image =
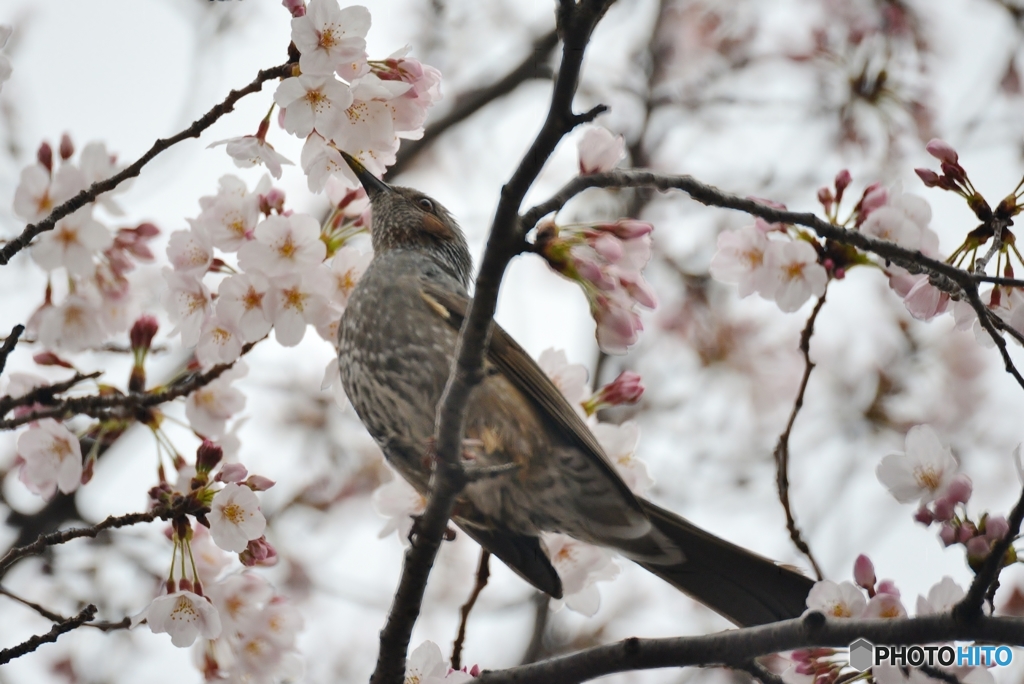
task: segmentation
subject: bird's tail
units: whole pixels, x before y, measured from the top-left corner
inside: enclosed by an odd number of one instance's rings
[[[715,536],[695,526],[679,516],[641,498],[640,504],[657,532],[667,537],[686,557],[680,562],[665,564],[636,559],[639,564],[693,598],[740,626],[752,626],[798,617],[806,610],[806,599],[813,582],[810,578]]]

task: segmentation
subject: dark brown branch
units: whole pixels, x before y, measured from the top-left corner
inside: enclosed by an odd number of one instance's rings
[[[235,361],[218,365],[202,373],[194,374],[178,382],[163,388],[145,392],[130,392],[126,394],[108,395],[91,395],[83,397],[75,397],[63,400],[53,407],[42,409],[8,420],[0,420],[0,430],[15,428],[26,423],[46,418],[62,419],[79,414],[83,414],[102,419],[111,418],[111,409],[122,409],[137,410],[151,407],[186,396],[214,381],[234,365]],[[243,356],[254,347],[259,341],[245,344],[240,352]]]
[[[453,368],[438,408],[437,420],[436,457],[427,506],[417,524],[417,533],[405,555],[402,576],[380,639],[381,646],[375,670],[371,679],[372,684],[397,684],[403,681],[406,655],[412,630],[419,613],[428,577],[458,494],[467,483],[459,458],[469,393],[481,380],[483,358],[503,275],[511,258],[522,251],[524,242],[518,213],[525,195],[560,140],[577,125],[593,119],[604,108],[596,108],[582,115],[572,112],[572,103],[577,86],[585,48],[595,27],[613,0],[582,0],[578,3],[563,3],[558,11],[557,24],[563,43],[562,57],[547,117],[533,143],[509,181],[502,189],[472,300],[457,343]]]
[[[972,622],[957,621],[950,613],[912,618],[886,619],[828,619],[816,612],[799,618],[757,627],[733,630],[703,636],[660,639],[633,638],[532,664],[484,673],[474,681],[480,684],[547,683],[566,684],[585,681],[612,673],[633,670],[695,666],[723,666],[741,669],[756,657],[804,647],[844,647],[862,637],[875,644],[906,645],[979,640],[1008,645],[1024,645],[1024,619],[983,616]]]
[[[451,667],[456,670],[461,668],[461,653],[464,643],[469,615],[483,589],[487,584],[489,577],[489,564],[490,552],[482,547],[474,587],[467,601],[460,609],[460,622],[457,637],[453,645],[451,660]]]
[[[817,317],[825,302],[825,294],[823,294],[816,303],[801,334],[799,347],[804,359],[804,370],[797,395],[785,429],[779,437],[774,453],[776,465],[776,476],[779,499],[785,511],[788,531],[794,544],[809,560],[819,581],[824,578],[820,567],[797,526],[790,504],[788,468],[789,464],[789,440],[796,419],[802,407],[808,382],[815,365],[811,360],[809,354],[809,346]]]
[[[12,660],[34,651],[41,645],[54,642],[62,635],[77,628],[90,621],[97,611],[96,606],[90,604],[74,617],[57,624],[47,633],[33,637],[17,646],[0,651],[0,665],[6,664]]]
[[[794,212],[768,206],[754,200],[729,194],[686,175],[670,175],[641,170],[619,170],[574,178],[549,199],[525,212],[522,221],[523,229],[528,231],[543,217],[558,210],[576,195],[589,188],[651,187],[664,191],[675,189],[684,191],[693,199],[705,205],[732,209],[763,218],[769,222],[799,225],[812,229],[818,236],[871,253],[914,274],[927,274],[932,285],[956,298],[967,298],[980,322],[999,350],[1006,370],[1024,389],[1024,379],[1010,358],[1006,342],[992,321],[992,315],[979,299],[976,275],[889,242],[832,224],[809,212]]]
[[[764,684],[784,684],[782,677],[770,671],[755,660],[752,660],[745,664],[738,665],[735,669],[744,671]]]
[[[85,537],[95,538],[99,532],[109,529],[114,529],[141,523],[151,522],[157,519],[168,519],[182,512],[176,509],[161,507],[145,512],[134,513],[117,516],[111,516],[94,525],[57,531],[52,533],[41,535],[33,542],[27,545],[10,549],[0,560],[0,571],[4,570],[21,558],[40,553],[47,547],[65,543],[74,539]]]
[[[61,623],[65,622],[69,619],[42,606],[21,597],[0,586],[0,594],[5,596],[35,611],[43,617],[56,623]],[[117,622],[88,622],[86,626],[98,629],[104,632],[130,628],[131,624],[131,618],[127,617]]]
[[[406,169],[413,159],[421,153],[450,128],[462,122],[492,102],[512,92],[521,84],[531,79],[548,79],[553,75],[547,61],[558,42],[558,36],[554,29],[534,40],[530,51],[519,65],[501,79],[489,85],[459,95],[449,112],[426,127],[421,139],[405,141],[398,152],[396,162],[388,170],[389,178],[396,176]]]
[[[532,600],[534,611],[534,623],[532,628],[530,641],[521,660],[521,664],[529,664],[538,661],[544,652],[544,639],[550,614],[551,597],[542,592],[536,592]]]
[[[56,395],[62,394],[83,381],[97,378],[102,375],[102,371],[96,371],[88,374],[75,373],[73,377],[67,380],[35,388],[25,394],[18,397],[5,396],[0,398],[0,416],[6,415],[12,409],[21,406],[31,406],[35,404],[49,404],[54,402]]]
[[[983,616],[982,604],[990,588],[997,580],[1004,563],[1007,552],[1019,533],[1024,516],[1024,491],[1012,511],[1008,519],[1009,528],[1005,536],[993,545],[981,569],[977,574],[964,598],[954,608],[953,613],[956,618],[967,621],[977,620]]]
[[[5,367],[7,358],[14,348],[25,329],[24,325],[18,324],[13,327],[11,332],[3,342],[3,344],[0,348],[0,373],[1,375]]]
[[[222,116],[233,110],[235,104],[246,95],[260,91],[266,81],[289,76],[293,64],[287,63],[272,68],[260,71],[254,81],[239,90],[232,90],[224,100],[215,106],[185,129],[170,138],[159,139],[137,160],[118,173],[102,181],[98,181],[52,210],[48,216],[40,222],[26,226],[22,233],[5,244],[0,250],[0,265],[6,265],[14,255],[29,245],[32,239],[42,233],[53,229],[57,221],[71,214],[87,204],[96,200],[99,195],[114,189],[127,179],[139,176],[143,167],[163,151],[188,138],[196,138]]]

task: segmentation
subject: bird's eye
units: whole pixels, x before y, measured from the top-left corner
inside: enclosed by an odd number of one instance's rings
[[[417,204],[424,210],[432,213],[434,210],[434,206],[431,200],[425,197],[418,199]]]

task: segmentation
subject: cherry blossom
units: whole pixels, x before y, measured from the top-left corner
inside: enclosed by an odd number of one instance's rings
[[[820,297],[824,294],[828,276],[824,268],[818,262],[817,251],[807,242],[802,240],[784,241],[770,241],[764,257],[766,284],[758,290],[763,296],[774,299],[782,311],[788,313],[797,311],[811,296]]]
[[[141,613],[132,618],[133,627],[145,619],[152,633],[169,633],[174,645],[180,648],[191,646],[198,635],[209,640],[219,637],[222,629],[220,617],[217,610],[209,600],[190,591],[182,590],[157,598]]]
[[[396,530],[403,543],[408,543],[408,539],[413,523],[413,517],[422,513],[426,506],[426,498],[416,490],[403,478],[393,474],[392,479],[375,490],[372,499],[373,506],[378,514],[389,520],[381,530],[378,536],[382,539]]]
[[[762,290],[767,291],[768,280],[764,262],[769,242],[763,231],[754,226],[748,226],[738,230],[726,231],[719,234],[717,242],[717,250],[710,264],[710,272],[713,278],[724,283],[737,284],[739,288],[739,296],[744,297]]]
[[[460,671],[450,671],[449,663],[444,658],[439,647],[433,641],[426,641],[411,652],[406,663],[405,684],[438,684],[443,681],[452,684],[460,684],[471,681],[472,677],[467,673]]]
[[[830,617],[837,618],[856,618],[861,617],[867,605],[867,601],[859,588],[850,582],[837,583],[827,580],[823,580],[814,584],[809,593],[807,599],[808,610],[819,611]]]
[[[383,80],[374,73],[369,73],[357,80],[353,85],[352,91],[353,99],[341,118],[337,130],[330,136],[338,146],[361,160],[368,157],[385,166],[393,162],[399,143],[396,132],[392,100],[408,92],[412,86],[404,81]],[[367,165],[370,171],[376,173],[383,172],[383,167]]]
[[[273,597],[273,589],[263,576],[247,571],[239,573],[230,575],[208,588],[209,595],[219,612],[228,633],[242,629],[256,620],[261,610],[261,606]]]
[[[907,617],[907,612],[898,595],[890,593],[885,593],[880,590],[868,601],[861,617],[868,618],[892,618]]]
[[[543,351],[538,358],[537,362],[540,367],[560,391],[569,403],[581,416],[586,417],[581,404],[587,394],[588,372],[585,366],[581,364],[570,364],[564,351],[550,348]]]
[[[170,233],[167,249],[167,255],[175,271],[183,273],[193,273],[199,278],[206,272],[213,260],[213,244],[211,238],[203,228],[194,225],[191,230],[183,230]]]
[[[372,253],[365,253],[355,247],[343,247],[335,253],[329,264],[331,277],[330,281],[331,285],[329,298],[332,303],[344,308],[347,304],[356,284],[369,265],[373,257]]]
[[[918,500],[924,505],[941,497],[954,478],[958,466],[949,448],[943,444],[933,429],[927,425],[919,425],[910,429],[906,436],[906,453],[890,454],[883,458],[876,470],[877,477],[900,503],[910,503]]]
[[[194,525],[190,542],[191,556],[194,560],[200,581],[207,587],[213,586],[220,575],[232,563],[232,556],[220,548],[216,546],[208,529],[201,525]],[[221,614],[223,618],[223,608]]]
[[[205,437],[215,439],[224,434],[227,420],[244,408],[246,403],[246,397],[238,390],[230,385],[233,381],[245,375],[248,369],[243,361],[238,361],[232,368],[213,381],[190,394],[185,401],[185,414],[195,432]]]
[[[258,497],[250,488],[234,483],[230,483],[214,495],[208,517],[210,524],[210,532],[215,543],[224,550],[238,553],[246,549],[249,540],[260,538],[266,526],[265,518],[260,510]]]
[[[608,354],[620,355],[626,353],[629,347],[637,343],[639,339],[639,332],[643,330],[643,325],[639,315],[633,308],[633,301],[616,290],[608,294],[598,294],[593,297],[592,313],[597,324],[596,335],[599,347]]]
[[[932,285],[927,275],[912,276],[914,283],[904,296],[904,303],[909,313],[917,319],[927,321],[945,312],[949,307],[951,301],[949,294]]]
[[[272,279],[267,311],[274,326],[275,336],[278,342],[284,346],[295,346],[304,338],[307,325],[320,325],[330,316],[330,308],[325,294],[329,280],[328,269],[321,265],[314,271],[303,273],[292,273]],[[322,248],[323,243],[318,243]]]
[[[870,210],[865,221],[860,225],[860,230],[867,235],[892,242],[911,250],[919,250],[930,255],[937,251],[938,237],[928,226],[932,213],[929,204],[922,198],[916,195],[902,192],[902,184],[897,184],[886,193],[884,204]],[[871,205],[866,201],[862,208],[862,213]]]
[[[965,596],[965,592],[950,576],[944,576],[940,582],[929,589],[927,598],[918,595],[916,614],[919,616],[949,612]]]
[[[94,298],[78,294],[70,294],[57,306],[46,307],[39,318],[38,331],[39,340],[46,348],[75,352],[97,347],[103,343],[107,337],[103,324],[101,313]]]
[[[200,198],[202,211],[198,217],[190,223],[207,231],[215,247],[226,252],[234,252],[251,239],[260,217],[259,195],[270,190],[270,181],[266,176],[257,186],[253,193],[249,193],[245,184],[235,176],[227,175],[220,179],[218,195]]]
[[[614,135],[604,127],[594,125],[586,127],[578,143],[579,169],[581,174],[592,174],[612,170],[625,156],[625,143],[623,137]]]
[[[33,258],[41,267],[51,270],[64,266],[72,276],[89,276],[95,269],[94,256],[113,244],[113,238],[107,228],[92,218],[92,205],[87,205],[57,222],[53,230],[43,234],[33,246],[31,252]]]
[[[46,167],[40,164],[33,164],[23,169],[14,195],[13,208],[17,215],[29,222],[37,222],[47,217],[54,208],[72,197],[85,188],[86,184],[82,172],[77,168],[69,164],[64,164],[52,175]]]
[[[333,138],[346,119],[345,112],[353,103],[353,90],[346,84],[336,80],[329,76],[303,74],[283,80],[274,95],[275,102],[284,109],[284,127],[288,132],[301,137],[306,137],[315,130],[327,138]]]
[[[592,431],[619,474],[634,494],[643,495],[656,483],[648,473],[646,464],[634,455],[639,441],[639,427],[635,421],[627,421],[619,425],[599,423],[591,427]]]
[[[260,339],[270,331],[272,325],[267,313],[268,302],[267,297],[270,290],[270,281],[258,271],[249,272],[231,276],[223,280],[219,286],[216,310],[218,318],[233,324],[244,342],[253,342]]]
[[[384,68],[379,67],[376,62],[373,66],[374,73],[382,80],[393,80],[408,83],[411,87],[403,93],[387,101],[387,105],[391,110],[396,134],[403,138],[416,139],[422,137],[424,124],[428,109],[442,98],[440,87],[441,75],[437,69],[405,56],[409,48],[405,48],[391,55],[384,63]]]
[[[105,144],[99,141],[93,141],[85,145],[82,149],[79,156],[79,166],[87,186],[107,179],[121,171],[124,167],[116,163],[116,157],[107,151]],[[115,189],[100,194],[96,201],[113,216],[120,216],[125,213],[113,198],[114,195],[124,192],[131,187],[131,179],[120,182]]]
[[[240,168],[249,168],[263,164],[274,178],[280,179],[283,171],[282,165],[294,165],[291,161],[279,153],[263,138],[258,135],[246,135],[214,142],[207,147],[212,148],[223,144],[227,153],[233,160],[236,166]]]
[[[242,246],[239,251],[239,263],[245,271],[256,270],[270,277],[303,272],[323,262],[326,254],[326,247],[320,239],[320,226],[316,219],[306,214],[293,214],[289,216],[270,216],[255,228],[255,239]]]
[[[582,404],[587,415],[592,415],[603,408],[628,404],[633,404],[639,401],[643,394],[645,389],[639,374],[631,371],[623,371],[615,380],[604,386]]]
[[[240,356],[243,344],[243,338],[236,324],[230,319],[215,315],[205,320],[195,352],[197,359],[202,366],[209,367],[222,363],[229,363],[235,360]]]
[[[184,347],[193,347],[198,343],[204,321],[212,312],[212,300],[210,292],[198,277],[189,273],[178,273],[165,266],[163,273],[168,285],[163,295],[163,303],[175,327],[170,334],[180,333]]]
[[[29,490],[48,499],[54,495],[57,489],[64,493],[70,493],[76,490],[80,484],[83,471],[82,453],[78,438],[62,424],[52,419],[47,418],[36,422],[18,438],[17,453],[21,463],[19,478]]]
[[[339,175],[343,176],[348,180],[350,185],[356,181],[353,173],[344,160],[337,148],[323,137],[314,132],[306,140],[301,152],[300,161],[303,170],[307,177],[307,185],[311,192],[318,193],[322,191],[330,178]],[[366,156],[354,155],[358,158],[366,165]],[[374,171],[378,175],[384,171],[382,167]]]
[[[591,618],[600,607],[600,592],[594,584],[599,581],[614,579],[619,573],[620,569],[613,559],[612,553],[604,549],[581,542],[565,535],[545,533],[542,539],[552,564],[558,573],[563,585],[563,599],[554,602],[556,610],[563,602],[567,608]]]
[[[328,75],[334,72],[350,82],[364,73],[369,68],[366,62],[366,36],[371,24],[371,15],[365,7],[353,6],[340,9],[336,0],[310,0],[304,16],[293,18],[291,22],[291,38],[300,54],[299,66],[302,72],[307,74]]]

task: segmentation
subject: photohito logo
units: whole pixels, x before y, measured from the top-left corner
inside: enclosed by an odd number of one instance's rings
[[[849,645],[850,656],[849,660],[851,667],[862,672],[875,665],[886,664],[903,667],[938,666],[1007,666],[1012,662],[1013,652],[1009,646],[980,645],[958,646],[948,645],[876,646],[862,637]]]

